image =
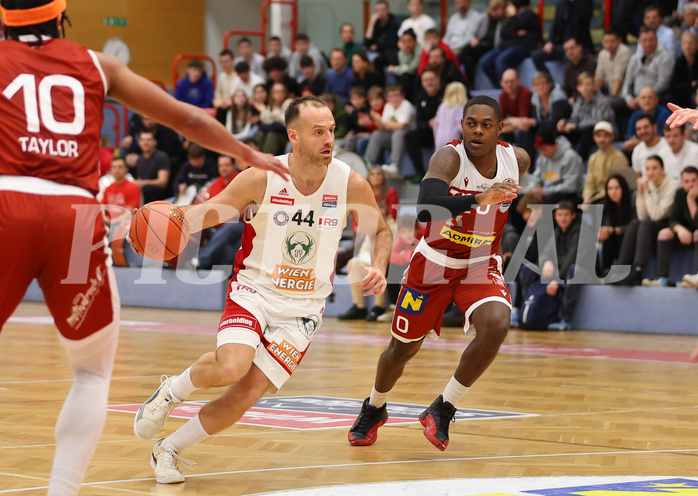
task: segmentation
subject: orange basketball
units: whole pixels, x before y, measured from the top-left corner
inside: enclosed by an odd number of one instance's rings
[[[130,236],[133,242],[134,249],[140,250],[145,256],[153,260],[164,261],[172,259],[183,251],[189,240],[190,230],[188,222],[183,211],[175,205],[164,201],[155,201],[147,204],[137,211],[131,221]]]

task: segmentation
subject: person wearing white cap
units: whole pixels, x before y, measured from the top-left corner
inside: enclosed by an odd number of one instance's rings
[[[625,167],[629,166],[629,161],[623,152],[613,146],[614,134],[613,125],[607,121],[600,121],[593,127],[593,140],[600,149],[592,154],[589,158],[586,178],[582,195],[584,204],[589,204],[605,198],[605,183],[609,176],[610,167]]]

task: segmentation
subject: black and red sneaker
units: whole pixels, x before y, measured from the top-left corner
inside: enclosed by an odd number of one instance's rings
[[[385,404],[379,408],[369,405],[369,398],[366,398],[363,403],[361,411],[350,431],[348,435],[348,440],[352,446],[366,446],[371,445],[377,440],[377,431],[379,427],[385,424],[388,418],[387,409]]]
[[[448,445],[449,441],[448,431],[450,422],[455,422],[455,414],[457,410],[451,403],[442,401],[444,396],[440,395],[424,412],[419,415],[419,421],[425,428],[423,432],[426,438],[435,446],[440,450],[444,451]]]

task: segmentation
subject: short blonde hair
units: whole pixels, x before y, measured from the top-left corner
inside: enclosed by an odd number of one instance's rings
[[[445,103],[447,107],[462,106],[466,104],[468,100],[466,92],[466,88],[464,84],[455,80],[447,85],[444,92],[443,103]]]

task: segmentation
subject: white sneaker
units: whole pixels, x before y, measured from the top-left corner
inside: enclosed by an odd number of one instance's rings
[[[134,419],[134,432],[137,438],[145,440],[153,438],[162,428],[170,414],[177,406],[182,402],[171,394],[169,387],[174,377],[161,376],[161,385],[156,391],[138,410]]]
[[[683,276],[682,287],[685,288],[698,288],[698,274],[687,274]]]
[[[395,306],[391,304],[385,312],[377,317],[376,321],[381,322],[392,322],[394,314],[395,308]]]
[[[393,163],[393,164],[386,165],[388,164],[381,165],[382,170],[385,172],[388,177],[393,178],[399,178],[401,177],[398,165]]]
[[[180,483],[185,481],[183,474],[178,468],[178,462],[181,462],[184,467],[193,471],[196,462],[180,457],[174,449],[170,447],[162,447],[163,438],[157,442],[152,451],[150,463],[154,471],[155,476],[157,483],[166,484]]]

